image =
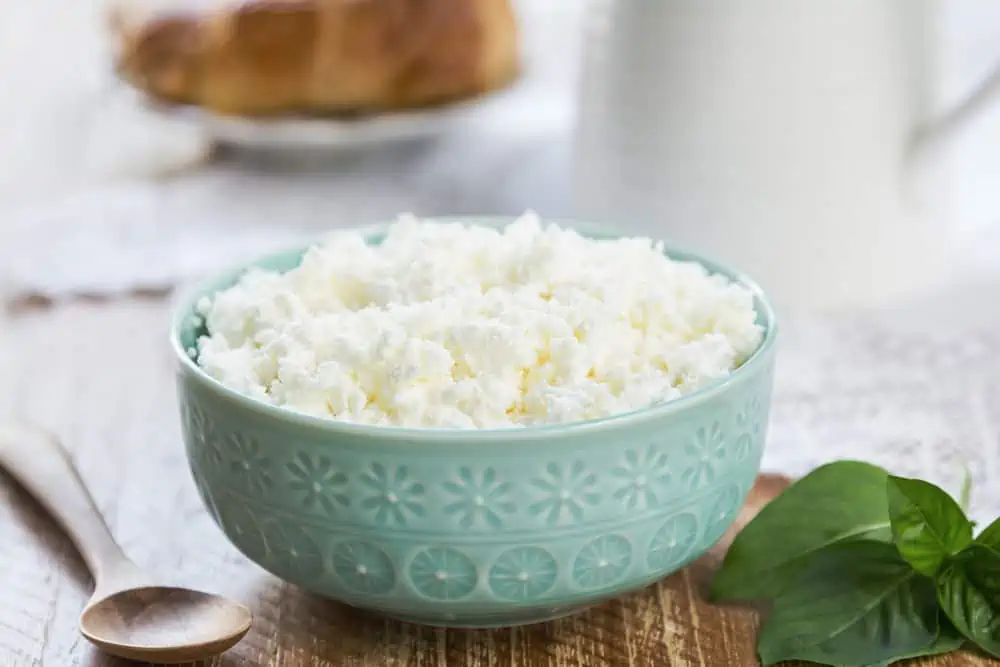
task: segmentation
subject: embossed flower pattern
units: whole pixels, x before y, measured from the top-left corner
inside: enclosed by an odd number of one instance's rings
[[[409,517],[414,516],[421,517],[425,514],[422,498],[426,492],[423,485],[410,479],[406,466],[399,466],[391,471],[379,463],[373,463],[368,472],[361,476],[361,482],[369,491],[369,495],[361,503],[362,508],[373,511],[375,520],[378,524],[405,526]]]
[[[658,452],[651,446],[641,453],[631,449],[626,452],[624,464],[613,469],[610,473],[620,480],[621,484],[614,494],[615,498],[622,501],[627,509],[647,509],[657,505],[665,487],[669,482],[670,476],[667,466],[667,458],[665,454]]]
[[[689,513],[683,513],[669,518],[653,537],[647,559],[649,567],[656,570],[667,571],[675,568],[682,564],[691,552],[697,539],[697,531],[698,527],[696,517]]]
[[[435,547],[426,549],[417,554],[409,568],[410,578],[415,588],[426,597],[439,600],[454,600],[468,596],[476,587],[478,575],[475,565],[469,557],[455,549]]]
[[[690,459],[688,466],[682,474],[682,478],[692,491],[713,482],[716,475],[716,467],[725,459],[724,436],[718,423],[714,423],[709,427],[699,427],[694,436],[685,447],[685,452]]]
[[[546,523],[552,527],[568,520],[577,522],[582,519],[585,508],[596,505],[600,499],[600,495],[595,491],[596,475],[587,472],[582,461],[576,461],[567,469],[555,463],[549,463],[542,478],[532,481],[532,486],[542,493],[542,498],[528,507],[534,516],[544,516]]]
[[[271,462],[262,452],[259,443],[248,437],[238,434],[232,434],[225,441],[229,462],[229,468],[238,482],[244,489],[258,493],[262,493],[273,485],[270,468]]]
[[[314,580],[324,573],[323,553],[317,543],[306,531],[288,520],[275,518],[265,523],[263,533],[271,558],[277,568],[289,571],[295,578],[303,580]]]
[[[442,487],[450,494],[456,497],[455,501],[445,506],[444,510],[446,514],[458,517],[459,526],[466,529],[478,526],[489,528],[502,528],[502,516],[515,512],[515,505],[510,499],[511,484],[507,482],[498,482],[494,468],[487,468],[480,476],[476,476],[469,467],[461,467],[458,473],[458,480],[445,482]]]
[[[539,547],[515,547],[501,554],[492,567],[488,577],[490,588],[499,599],[522,602],[534,600],[548,591],[555,582],[557,574],[557,563],[550,553]]]
[[[182,406],[183,418],[187,425],[188,434],[193,443],[197,459],[206,470],[216,471],[222,468],[223,457],[211,422],[203,412],[195,406],[185,402]]]
[[[286,467],[291,476],[288,489],[299,495],[303,508],[310,511],[318,508],[328,515],[334,515],[339,507],[349,506],[349,498],[345,492],[345,487],[348,481],[346,475],[336,470],[328,458],[322,456],[315,458],[300,452]]]
[[[737,485],[733,484],[723,489],[718,495],[713,503],[706,520],[705,533],[711,539],[716,539],[722,535],[735,518],[739,508],[741,493],[740,489]]]
[[[735,444],[735,455],[740,460],[746,459],[754,442],[758,442],[761,435],[762,425],[761,404],[758,396],[753,396],[737,414],[736,419],[738,428],[740,432]]]
[[[600,588],[612,584],[624,575],[631,561],[632,547],[628,540],[618,535],[605,535],[594,540],[583,548],[574,561],[572,573],[573,579],[581,586],[588,589]]]
[[[256,561],[262,560],[266,553],[266,543],[258,522],[242,501],[232,497],[222,497],[217,505],[219,518],[223,528],[236,547],[250,558]]]
[[[365,542],[342,542],[333,550],[332,560],[334,569],[340,578],[349,588],[362,593],[381,595],[387,593],[394,587],[396,578],[391,559],[380,548]]]

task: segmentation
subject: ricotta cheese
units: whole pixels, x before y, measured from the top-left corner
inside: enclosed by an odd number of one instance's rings
[[[677,398],[730,373],[755,351],[762,337],[750,291],[696,263],[669,260],[660,244],[644,238],[593,240],[527,213],[504,228],[424,221],[406,214],[390,226],[381,244],[368,244],[360,232],[336,232],[308,250],[298,267],[283,273],[252,268],[233,286],[198,302],[207,333],[198,341],[197,364],[221,383],[260,401],[310,415],[363,424],[431,428],[504,428],[586,420],[625,412]]]

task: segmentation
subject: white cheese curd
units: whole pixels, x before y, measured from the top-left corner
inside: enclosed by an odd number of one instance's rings
[[[733,371],[759,346],[762,336],[749,290],[694,263],[669,260],[660,244],[644,238],[594,240],[552,224],[545,225],[530,212],[504,228],[422,221],[406,214],[390,226],[383,243],[369,246],[360,232],[337,232],[306,252],[299,267],[284,273],[255,269],[245,273],[235,285],[197,304],[208,334],[199,340],[197,361],[212,378],[255,399],[306,414],[362,424],[438,428],[501,428],[576,421],[622,413],[682,396]]]

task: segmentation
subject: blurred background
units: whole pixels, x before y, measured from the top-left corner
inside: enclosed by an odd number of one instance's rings
[[[638,0],[574,2],[560,0],[396,2],[366,46],[340,48],[336,31],[306,39],[294,36],[294,11],[259,12],[188,0],[38,0],[0,8],[0,70],[8,92],[0,109],[0,279],[9,297],[126,293],[136,289],[168,289],[220,265],[338,227],[381,221],[405,210],[421,214],[516,214],[530,207],[547,216],[589,218],[680,242],[738,263],[793,306],[865,304],[870,285],[887,283],[887,298],[926,288],[930,269],[896,266],[891,256],[926,254],[946,240],[972,238],[961,268],[991,264],[987,235],[1000,213],[1000,106],[985,102],[947,145],[923,194],[949,201],[931,226],[887,210],[896,194],[871,191],[836,174],[850,172],[875,184],[888,154],[853,149],[884,136],[901,162],[907,145],[897,134],[916,129],[927,94],[940,109],[959,103],[987,79],[1000,56],[1000,5],[984,0],[847,2],[842,9],[797,10],[783,0],[769,0],[749,20],[739,3],[709,3],[700,11],[675,1],[644,9]],[[404,84],[375,83],[426,51],[429,72],[407,100]],[[517,76],[470,79],[467,69],[492,57],[518,59]],[[777,26],[789,39],[767,52],[763,25]],[[230,21],[222,36],[196,32],[220,13]],[[337,89],[337,70],[359,78],[359,91]],[[769,115],[800,141],[786,150]],[[304,58],[306,69],[280,69],[282,56]],[[835,155],[816,138],[826,135],[842,147]],[[832,198],[862,202],[854,208],[829,206]],[[830,275],[862,275],[857,285]],[[502,11],[509,5],[516,23],[509,27]],[[726,172],[759,173],[756,182]],[[923,242],[893,247],[908,235]],[[757,135],[764,148],[743,140]],[[779,63],[799,63],[780,73]],[[298,94],[312,86],[312,100]]]
[[[336,228],[385,220],[407,210],[421,215],[519,213],[530,207],[553,216],[568,214],[568,160],[583,13],[577,5],[556,0],[529,0],[515,3],[517,42],[510,53],[522,66],[514,81],[499,79],[482,93],[460,80],[452,103],[374,113],[345,121],[340,113],[307,107],[261,119],[219,114],[190,105],[151,107],[156,97],[116,76],[117,46],[160,18],[180,16],[195,23],[207,18],[189,3],[85,0],[71,5],[44,2],[0,9],[0,71],[16,92],[0,113],[0,203],[5,213],[0,228],[0,275],[12,293],[40,291],[51,297],[81,292],[102,293],[168,287],[223,263]],[[469,0],[443,0],[438,10],[406,29],[407,16],[386,16],[382,34],[369,39],[408,40],[397,56],[447,32],[475,34],[483,17],[460,18]],[[122,8],[131,23],[120,40],[108,29],[109,17]],[[378,79],[380,62],[367,74],[365,55],[346,57],[359,76]],[[264,33],[265,48],[276,60],[289,43]],[[479,57],[475,43],[442,57],[473,62]],[[512,29],[486,17],[486,30],[502,35]],[[428,78],[448,87],[447,66]],[[270,91],[251,89],[248,109]],[[421,3],[379,2],[367,4],[402,7]],[[441,20],[441,12],[457,12],[458,20]],[[294,81],[299,73],[278,74]],[[183,43],[165,47],[182,52]],[[210,80],[227,80],[223,72]]]

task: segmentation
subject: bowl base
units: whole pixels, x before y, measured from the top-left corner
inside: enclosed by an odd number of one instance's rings
[[[537,624],[552,621],[579,613],[593,606],[593,604],[579,605],[538,609],[526,609],[521,612],[513,611],[507,614],[471,615],[457,615],[453,618],[442,618],[438,616],[431,617],[393,613],[383,614],[389,618],[414,624],[447,629],[498,629]]]

